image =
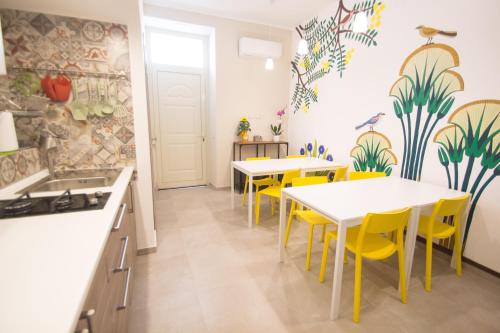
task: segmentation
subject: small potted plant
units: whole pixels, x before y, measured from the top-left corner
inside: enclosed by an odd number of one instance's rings
[[[240,121],[237,130],[237,134],[240,138],[241,141],[244,142],[248,141],[248,136],[249,138],[248,132],[251,131],[250,124],[247,118],[246,117],[242,117]]]
[[[280,140],[280,136],[282,133],[282,126],[280,122],[278,125],[270,125],[272,133],[273,133],[273,142],[279,142]]]
[[[276,114],[278,118],[278,125],[274,125],[272,124],[270,125],[272,133],[273,133],[273,142],[279,142],[280,140],[280,136],[283,132],[282,125],[282,118],[285,114],[285,111],[286,107],[282,108],[284,109],[279,110]]]

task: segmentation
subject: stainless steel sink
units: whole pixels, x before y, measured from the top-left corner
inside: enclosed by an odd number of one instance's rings
[[[73,190],[78,189],[102,187],[112,186],[121,172],[121,169],[94,169],[92,170],[76,170],[60,172],[57,172],[53,175],[45,178],[19,192],[19,193],[23,193],[27,191],[32,192],[61,191],[69,189]]]

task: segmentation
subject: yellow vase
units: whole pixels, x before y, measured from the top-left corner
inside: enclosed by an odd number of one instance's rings
[[[240,133],[240,138],[242,142],[247,142],[249,137],[248,131],[244,131]]]

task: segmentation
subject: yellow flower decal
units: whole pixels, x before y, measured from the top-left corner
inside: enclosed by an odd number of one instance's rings
[[[301,60],[298,65],[300,68],[305,69],[305,64],[303,60]]]
[[[313,89],[313,93],[317,98],[318,94],[318,87],[317,83],[316,83]]]
[[[329,72],[330,68],[330,64],[328,60],[327,59],[323,59],[321,62],[322,69],[325,73]]]
[[[313,52],[316,56],[318,54],[321,48],[321,45],[319,41],[317,41],[313,48]]]
[[[302,110],[304,113],[308,113],[309,111],[309,107],[308,106],[304,104]]]
[[[372,29],[379,28],[381,23],[380,21],[381,19],[381,13],[385,8],[385,4],[383,3],[375,3],[373,7],[374,13],[371,18],[371,23],[370,21],[369,29]]]
[[[347,51],[344,61],[345,59],[345,64],[347,65],[350,61],[354,52],[356,51],[354,50],[356,49],[352,48]]]

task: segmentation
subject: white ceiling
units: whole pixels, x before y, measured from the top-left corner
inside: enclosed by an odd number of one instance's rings
[[[144,0],[144,3],[194,12],[223,17],[244,21],[259,23],[283,28],[292,29],[301,22],[317,14],[320,9],[327,4],[336,0]]]

